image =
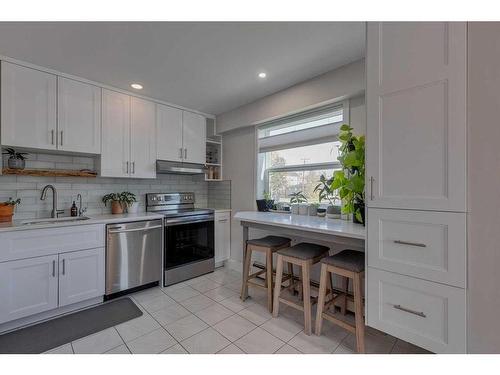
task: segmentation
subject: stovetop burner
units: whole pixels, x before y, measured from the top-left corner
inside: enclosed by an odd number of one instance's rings
[[[195,198],[194,193],[190,192],[188,193],[150,193],[146,194],[146,211],[162,214],[167,218],[191,216],[207,214],[213,214],[214,210],[203,208],[194,208]]]

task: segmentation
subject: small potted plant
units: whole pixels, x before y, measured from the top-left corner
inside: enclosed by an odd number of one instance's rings
[[[291,193],[290,196],[291,213],[294,214],[307,215],[308,206],[303,203],[307,203],[307,199],[303,193],[301,192],[303,191],[299,191],[295,193]]]
[[[4,202],[0,202],[0,222],[10,222],[12,221],[12,217],[14,214],[14,212],[16,205],[20,204],[21,200],[22,199],[18,199],[14,200],[10,197],[8,200]]]
[[[25,168],[25,164],[26,156],[29,153],[21,152],[16,152],[15,149],[11,148],[6,148],[2,154],[5,155],[9,155],[8,162],[8,168],[13,169],[17,169],[21,170]]]
[[[102,201],[106,207],[108,202],[111,202],[111,206],[112,214],[123,214],[125,209],[130,205],[135,202],[136,202],[136,198],[134,194],[129,192],[122,192],[120,193],[110,193],[103,196]]]
[[[321,211],[322,215],[320,216],[326,216],[333,219],[340,218],[341,213],[341,209],[340,205],[335,204],[338,199],[337,195],[335,190],[331,188],[333,177],[328,179],[323,175],[320,176],[320,181],[316,187],[315,186],[314,192],[318,192],[319,196],[319,201],[327,200],[330,203],[327,208]]]
[[[264,199],[262,199],[256,200],[257,208],[259,212],[267,212],[274,207],[274,200],[271,199],[271,194],[265,191],[263,193]]]
[[[319,207],[319,203],[312,203],[309,205],[308,212],[309,216],[317,216],[318,211]]]

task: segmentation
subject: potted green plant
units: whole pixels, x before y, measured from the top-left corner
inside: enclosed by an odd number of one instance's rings
[[[289,194],[290,198],[291,211],[293,215],[294,214],[307,215],[307,205],[304,205],[304,203],[307,203],[307,199],[303,193],[302,194],[302,190],[297,192]]]
[[[319,207],[319,203],[311,203],[310,205],[309,203],[308,212],[309,216],[317,216],[318,211]]]
[[[265,191],[263,193],[264,199],[260,199],[256,200],[257,207],[258,211],[262,212],[266,212],[273,208],[274,206],[274,201],[271,197],[270,193],[269,193]]]
[[[12,217],[14,214],[15,207],[21,202],[21,199],[17,198],[19,199],[14,200],[10,197],[7,201],[1,202],[0,203],[0,222],[8,222],[12,221]]]
[[[103,196],[102,201],[106,207],[108,202],[111,202],[111,206],[112,214],[122,214],[127,207],[132,203],[136,202],[135,194],[128,192],[122,192],[120,193],[110,193]]]
[[[19,169],[21,170],[25,168],[25,164],[26,156],[29,153],[21,152],[17,152],[15,149],[11,148],[6,148],[2,154],[5,155],[9,155],[8,162],[8,168],[15,169]]]
[[[315,186],[314,192],[318,192],[319,198],[319,202],[326,200],[330,203],[325,211],[328,218],[340,218],[341,209],[340,205],[335,204],[339,199],[335,190],[330,187],[333,181],[333,177],[327,179],[324,175],[321,175],[319,183]]]
[[[342,209],[342,213],[353,213],[353,221],[365,225],[365,136],[353,136],[352,129],[349,125],[345,124],[340,127],[340,133],[338,138],[341,142],[338,159],[342,166],[342,170],[334,172],[333,179],[330,185],[330,189],[338,191],[340,199],[344,202]]]

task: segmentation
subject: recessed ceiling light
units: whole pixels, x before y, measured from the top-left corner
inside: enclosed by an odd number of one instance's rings
[[[266,78],[267,74],[264,72],[260,72],[258,75],[259,78]]]
[[[132,83],[130,86],[135,89],[140,90],[144,89],[143,88],[143,86],[141,84],[137,83]]]

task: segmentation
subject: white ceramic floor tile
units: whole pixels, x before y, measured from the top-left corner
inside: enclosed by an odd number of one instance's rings
[[[73,354],[73,350],[71,344],[72,343],[68,343],[45,352],[43,353],[46,354]]]
[[[220,322],[212,327],[225,337],[232,342],[237,340],[247,334],[254,329],[258,327],[242,317],[238,315],[234,315]]]
[[[267,309],[268,308],[261,305],[255,304],[237,313],[253,323],[259,326],[266,322],[267,320],[271,319],[272,316]]]
[[[214,304],[216,302],[204,295],[201,294],[196,296],[180,302],[181,305],[193,313],[195,313],[204,309]]]
[[[225,319],[234,314],[232,311],[216,303],[207,308],[196,313],[197,316],[208,324],[210,325],[214,325],[219,322]]]
[[[135,293],[131,295],[133,299],[134,299],[139,303],[143,304],[142,303],[160,296],[165,295],[159,287],[154,287],[149,289],[148,289]]]
[[[157,311],[169,306],[176,304],[176,301],[175,301],[170,297],[162,293],[162,295],[146,301],[141,303],[141,304],[148,312],[152,312]]]
[[[286,342],[293,338],[297,334],[303,330],[303,326],[292,320],[285,317],[278,317],[276,318],[272,318],[263,324],[261,327],[262,328],[280,339]]]
[[[365,332],[365,353],[370,354],[387,354],[391,353],[391,351],[397,339],[392,336],[384,334],[372,334],[368,332]],[[342,342],[343,346],[353,351],[356,351],[356,340],[354,334],[349,334]]]
[[[188,285],[198,284],[202,282],[210,280],[204,275],[191,279],[187,280],[184,282]]]
[[[333,354],[356,354],[356,352],[352,349],[345,346],[341,343],[335,350]]]
[[[142,316],[131,320],[116,326],[115,327],[123,340],[126,342],[128,342],[138,337],[157,329],[161,327],[149,314],[145,313]]]
[[[225,272],[221,272],[217,273],[217,271],[212,274],[210,274],[206,275],[206,277],[213,281],[222,285],[238,282],[240,279],[239,277],[229,274]]]
[[[238,295],[237,293],[225,287],[218,287],[220,288],[213,289],[206,292],[203,294],[206,296],[217,302],[218,302],[230,297],[237,297]]]
[[[242,301],[239,296],[233,296],[218,302],[222,305],[234,312],[238,312],[255,304],[251,299],[247,299],[246,301]]]
[[[115,328],[110,328],[77,340],[72,343],[73,349],[76,354],[96,354],[103,353],[123,344],[124,343]]]
[[[242,350],[233,344],[230,345],[216,353],[217,354],[246,354]]]
[[[135,354],[154,354],[159,353],[176,344],[178,344],[176,340],[162,328],[156,330],[129,342],[127,345],[131,352]]]
[[[279,349],[279,350],[274,353],[276,354],[302,354],[302,353],[293,347],[287,344],[283,346]]]
[[[391,352],[393,354],[432,354],[432,353],[422,348],[409,343],[398,339],[395,344]]]
[[[201,293],[223,286],[219,283],[215,283],[217,282],[207,279],[203,281],[195,284],[191,284],[191,287]]]
[[[246,353],[251,354],[271,354],[278,350],[282,346],[284,345],[284,342],[280,340],[261,328],[257,328],[241,338],[234,343],[241,349]]]
[[[181,342],[181,344],[189,353],[196,354],[213,354],[219,351],[231,343],[220,334],[212,328],[209,328]]]
[[[179,344],[177,344],[162,352],[160,353],[163,354],[188,354],[188,352]]]
[[[313,332],[312,336],[308,336],[303,332],[299,333],[287,343],[302,352],[308,354],[324,354],[333,353],[335,349],[339,346],[342,340],[346,337],[347,333],[344,330],[340,331],[330,331],[326,332],[320,336],[316,336]]]
[[[121,345],[117,347],[106,352],[105,354],[130,354],[130,352],[127,347],[126,345]]]
[[[164,326],[171,323],[183,318],[191,314],[189,311],[182,306],[178,304],[176,304],[154,312],[150,314],[160,323],[160,324]]]
[[[208,328],[208,325],[196,316],[191,314],[191,315],[176,321],[165,326],[167,330],[176,340],[181,341],[192,336],[193,335],[204,330],[204,329]]]
[[[185,286],[185,287],[172,290],[164,292],[173,299],[178,302],[181,302],[190,298],[191,298],[201,294],[197,291],[189,286]]]

